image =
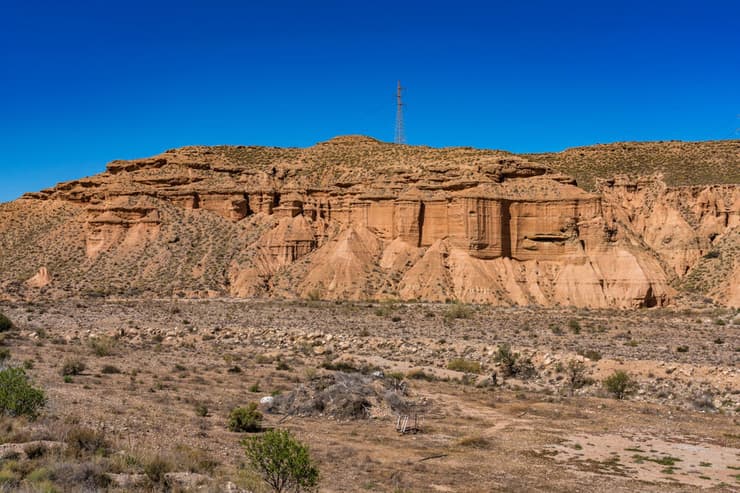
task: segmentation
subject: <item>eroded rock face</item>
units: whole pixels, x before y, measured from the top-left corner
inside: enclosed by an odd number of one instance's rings
[[[156,208],[136,205],[131,205],[132,200],[127,197],[118,197],[87,209],[85,224],[86,238],[86,253],[89,258],[93,258],[114,245],[119,244],[124,247],[133,247],[154,239],[158,236],[160,228],[159,214]]]
[[[681,277],[687,274],[701,256],[705,255],[712,249],[712,245],[724,236],[734,231],[740,223],[740,187],[733,185],[720,185],[668,188],[659,175],[639,179],[622,176],[602,182],[601,191],[615,218],[628,227],[639,236]]]
[[[234,296],[296,296],[341,299],[392,298],[508,304],[568,305],[598,307],[658,306],[669,302],[673,292],[669,283],[709,251],[712,242],[737,225],[740,200],[737,187],[709,187],[687,190],[668,189],[658,180],[633,182],[623,177],[603,184],[601,193],[589,193],[573,185],[573,180],[546,167],[507,153],[464,148],[442,149],[389,145],[364,137],[340,137],[304,150],[248,147],[182,148],[149,159],[112,162],[105,173],[24,196],[9,214],[5,225],[22,212],[17,205],[41,211],[41,204],[60,204],[83,227],[84,259],[75,248],[54,267],[55,278],[77,276],[76,269],[94,271],[104,261],[108,269],[116,269],[116,259],[130,259],[131,265],[120,269],[121,284],[168,294],[178,289],[191,295],[218,293]],[[40,265],[49,265],[42,251],[37,258]]]
[[[48,286],[52,283],[52,278],[47,268],[42,266],[37,273],[32,277],[26,281],[26,286],[33,288],[42,288]]]

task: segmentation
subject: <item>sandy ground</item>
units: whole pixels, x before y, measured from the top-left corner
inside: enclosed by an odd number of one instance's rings
[[[409,492],[438,491],[736,491],[740,490],[740,438],[738,359],[740,325],[737,312],[717,310],[673,312],[655,309],[635,312],[474,308],[462,319],[449,318],[449,305],[371,303],[126,301],[72,300],[51,304],[5,304],[0,307],[20,328],[5,339],[15,364],[32,361],[31,376],[49,395],[48,407],[34,428],[72,420],[104,431],[116,449],[144,453],[174,453],[182,445],[205,452],[219,464],[206,491],[222,491],[229,480],[242,489],[258,491],[262,486],[243,467],[242,435],[226,430],[228,411],[271,394],[283,394],[333,371],[321,367],[329,363],[345,362],[389,373],[419,369],[434,377],[431,381],[407,378],[408,398],[422,405],[421,433],[398,435],[395,414],[378,405],[369,419],[339,420],[326,416],[287,416],[265,412],[265,426],[289,428],[309,446],[321,469],[321,492],[368,491]],[[497,347],[505,342],[532,361],[537,374],[530,379],[504,378],[494,359]],[[612,399],[598,382],[615,369],[626,369],[639,384],[627,400]],[[571,392],[557,363],[579,358],[595,383]],[[65,384],[59,372],[63,362],[71,357],[84,360],[88,369]],[[452,358],[464,358],[481,363],[482,373],[470,377],[446,367]],[[91,341],[105,335],[109,350],[96,352]],[[208,407],[206,417],[195,413],[197,403]],[[487,385],[487,377],[497,371],[497,386]],[[599,358],[584,358],[586,350],[599,352]],[[120,373],[102,372],[104,366],[114,366]]]

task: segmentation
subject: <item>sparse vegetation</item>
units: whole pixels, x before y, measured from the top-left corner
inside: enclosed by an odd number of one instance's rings
[[[435,381],[439,379],[434,375],[421,369],[413,369],[406,373],[406,377],[408,379],[418,380]]]
[[[581,388],[591,383],[591,379],[588,378],[586,374],[586,365],[581,361],[573,359],[575,360],[569,360],[565,369],[566,373],[566,381],[571,392]]]
[[[456,358],[449,361],[447,367],[448,369],[467,373],[480,374],[482,370],[480,362],[467,359],[463,358]]]
[[[458,446],[477,449],[488,449],[492,447],[492,443],[488,438],[478,435],[471,436],[465,437],[458,442]]]
[[[111,365],[104,365],[101,369],[101,373],[104,374],[117,374],[121,373],[120,369],[118,367]]]
[[[688,142],[672,142],[624,142],[584,147],[574,147],[559,153],[529,154],[523,155],[535,161],[549,165],[576,178],[579,185],[589,190],[595,190],[597,178],[610,178],[618,174],[643,175],[662,173],[666,183],[671,186],[728,183],[740,183],[740,166],[738,162],[738,141]]]
[[[617,370],[608,377],[602,382],[605,389],[617,399],[625,399],[629,394],[635,390],[636,384],[629,374],[621,370]]]
[[[67,434],[66,440],[68,447],[68,453],[74,456],[79,457],[90,455],[104,455],[108,453],[109,449],[109,445],[104,432],[101,430],[84,427],[73,427]]]
[[[443,317],[446,322],[450,322],[456,319],[468,319],[472,317],[474,313],[473,309],[468,305],[460,303],[451,303],[447,308],[445,312]]]
[[[292,491],[297,493],[312,490],[318,485],[319,475],[319,470],[311,458],[308,448],[298,440],[287,430],[269,430],[262,435],[245,439],[242,443],[250,465],[272,489],[276,493]]]
[[[115,344],[115,339],[105,336],[100,336],[89,339],[89,345],[91,350],[94,355],[100,357],[110,356],[114,352]]]
[[[535,374],[536,371],[530,359],[522,357],[520,353],[512,351],[511,347],[507,344],[503,344],[498,346],[497,352],[494,356],[494,360],[501,368],[504,376],[516,376],[520,378],[528,378]]]
[[[646,461],[655,463],[660,465],[673,467],[678,462],[682,462],[679,458],[666,455],[661,457],[655,457],[647,456],[640,454],[636,454],[631,458],[637,463],[641,463]]]
[[[197,403],[194,407],[195,413],[197,416],[202,417],[207,417],[209,413],[209,410],[207,406],[203,403]]]
[[[65,360],[60,371],[62,376],[72,376],[81,374],[86,368],[85,362],[79,358],[73,357]]]
[[[592,361],[599,361],[602,357],[601,353],[595,350],[591,349],[587,349],[583,350],[578,350],[577,353],[578,354]]]
[[[339,371],[349,373],[355,372],[359,372],[362,370],[352,361],[343,360],[339,361],[332,361],[328,360],[321,363],[319,368],[321,368],[333,371]]]
[[[11,355],[10,349],[6,348],[0,348],[0,368],[4,366],[6,361],[10,359]]]
[[[230,413],[228,419],[228,427],[230,431],[237,432],[257,432],[261,430],[261,424],[263,417],[262,413],[256,408],[258,407],[256,403],[250,403],[245,407],[238,407],[233,409]]]
[[[162,485],[165,480],[165,475],[172,470],[173,466],[168,460],[161,456],[155,456],[148,461],[144,466],[144,473],[151,482],[155,485]]]
[[[40,408],[44,406],[46,399],[44,392],[31,384],[24,370],[20,368],[7,368],[0,371],[0,414],[11,416],[27,416],[31,418],[35,418],[39,412]]]
[[[302,304],[268,300],[238,302],[204,301],[184,305],[195,332],[181,329],[182,315],[167,322],[169,302],[162,310],[141,304],[107,300],[96,314],[52,317],[68,304],[7,304],[14,319],[28,322],[29,330],[7,334],[4,349],[12,351],[12,365],[33,361],[32,381],[48,389],[51,404],[31,423],[24,417],[0,417],[0,445],[13,453],[0,464],[0,490],[17,491],[226,491],[228,481],[241,490],[260,492],[271,490],[243,454],[224,453],[246,436],[226,431],[230,408],[273,394],[254,411],[266,413],[259,427],[285,426],[309,440],[322,471],[321,489],[344,483],[351,492],[370,484],[375,490],[424,491],[430,481],[453,490],[459,486],[458,466],[476,475],[481,490],[524,485],[489,473],[490,462],[512,479],[520,466],[543,464],[541,457],[552,456],[594,474],[582,477],[584,487],[612,484],[612,473],[625,483],[636,479],[632,466],[671,476],[677,482],[698,478],[692,467],[712,477],[707,486],[733,481],[724,458],[703,452],[691,458],[680,449],[683,433],[707,437],[707,449],[735,443],[739,396],[726,384],[726,370],[737,354],[732,322],[738,313],[710,306],[686,310],[623,311],[476,307],[475,317],[452,328],[441,319],[448,305],[397,304],[404,326],[373,317],[376,302]],[[606,386],[588,387],[589,377],[608,368],[629,368],[644,390],[633,403],[605,402]],[[118,318],[129,322],[110,359],[96,359],[82,328],[88,325],[110,335]],[[502,365],[493,361],[504,340],[516,345],[503,350],[516,369],[529,358],[538,366],[533,379],[505,378]],[[411,444],[417,452],[396,483],[380,464]],[[63,385],[58,375],[64,360],[86,357],[89,368],[70,385]],[[419,414],[419,436],[398,435],[393,425],[398,416]],[[656,439],[650,443],[639,440],[639,426],[662,421],[668,410],[678,435],[661,426],[650,428]],[[513,441],[500,441],[499,423],[513,421],[528,431]],[[550,487],[549,469],[535,469],[525,485],[542,489]],[[634,453],[653,458],[673,457],[685,461],[662,465],[646,459],[642,468],[630,459]],[[582,328],[578,338],[573,336],[568,321],[577,316]],[[82,427],[81,446],[68,447],[77,429]],[[563,328],[566,334],[556,338],[547,328],[552,323]],[[35,330],[41,315],[47,328],[45,339]],[[698,366],[720,368],[707,376],[694,370]],[[557,483],[564,488],[574,484],[563,474]],[[510,454],[516,454],[522,465],[508,466]],[[623,343],[638,338],[639,352]],[[690,346],[689,353],[676,353],[677,344]],[[278,370],[280,361],[288,362],[292,371]],[[543,439],[554,444],[539,455]],[[332,346],[333,355],[313,350]],[[270,364],[255,364],[260,353]],[[158,346],[152,334],[166,335]],[[576,399],[563,395],[579,388]],[[171,443],[174,436],[182,436],[183,444]],[[495,392],[482,390],[495,381]],[[101,442],[90,431],[104,432]],[[619,451],[625,464],[611,457]],[[698,460],[714,463],[710,470]],[[630,427],[620,427],[628,416]]]
[[[508,344],[501,344],[498,348],[493,360],[501,366],[505,375],[511,375],[515,374],[515,368],[519,357],[519,353],[513,352]]]

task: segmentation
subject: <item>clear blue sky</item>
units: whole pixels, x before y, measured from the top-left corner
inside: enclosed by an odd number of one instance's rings
[[[738,138],[740,103],[740,2],[736,1],[468,1],[224,1],[68,1],[0,0],[0,202],[65,180],[97,173],[112,159],[143,157],[188,144],[244,144],[307,146],[340,134],[366,134],[385,140],[393,140],[395,83],[399,78],[407,88],[406,129],[409,143],[437,146],[464,145],[520,152],[558,150],[571,146],[626,140],[696,140]]]

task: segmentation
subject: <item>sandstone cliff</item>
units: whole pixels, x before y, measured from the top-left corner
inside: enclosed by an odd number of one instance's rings
[[[0,207],[0,289],[8,295],[83,294],[222,296],[265,296],[421,300],[604,307],[654,306],[668,304],[677,286],[717,244],[729,243],[738,235],[739,187],[731,186],[669,188],[659,177],[635,179],[622,177],[602,182],[595,193],[576,187],[573,179],[554,169],[511,153],[463,148],[440,149],[386,144],[366,137],[339,137],[306,149],[250,147],[190,147],[168,151],[154,158],[111,162],[104,173],[31,194]],[[726,303],[736,299],[737,293],[711,285],[705,292]],[[726,277],[737,276],[736,258]]]

